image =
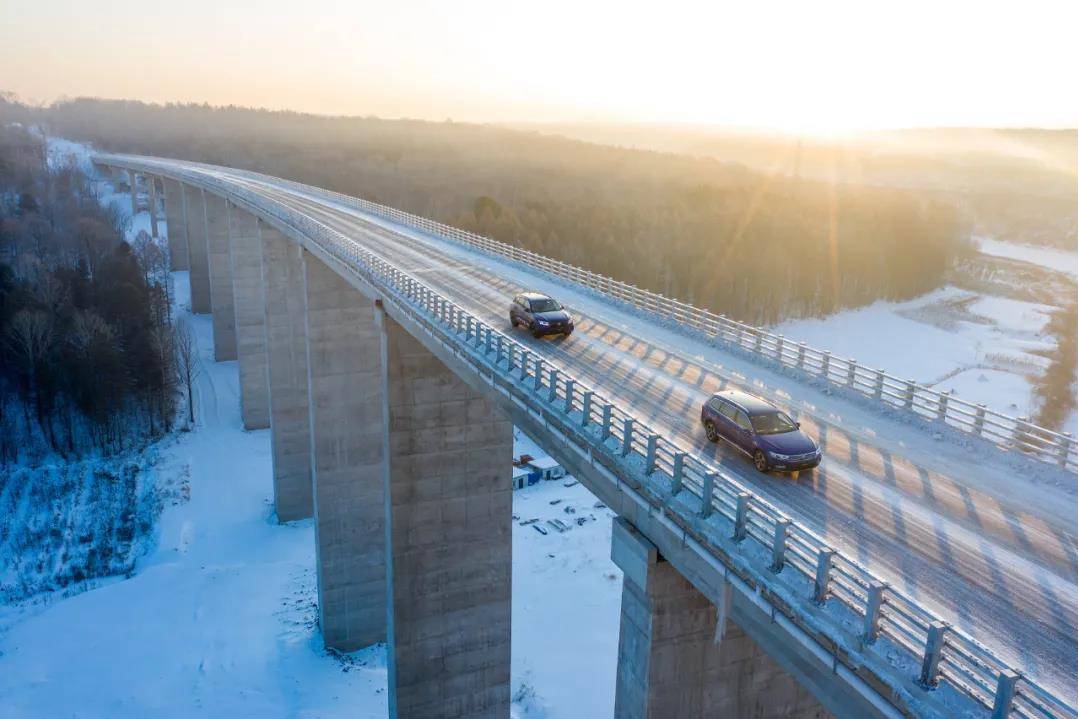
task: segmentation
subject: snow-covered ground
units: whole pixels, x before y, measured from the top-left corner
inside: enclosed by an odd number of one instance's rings
[[[959,397],[1014,416],[1029,416],[1035,408],[1032,381],[1049,362],[1043,353],[1050,353],[1056,345],[1053,337],[1044,330],[1055,307],[996,296],[983,295],[949,286],[909,301],[900,303],[880,301],[866,307],[844,311],[825,318],[784,322],[771,329],[791,338],[833,352],[836,356],[852,357],[863,364],[943,390],[951,390]]]
[[[384,645],[339,658],[323,652],[316,622],[313,526],[307,521],[278,526],[273,515],[269,432],[241,429],[236,362],[213,362],[211,318],[192,317],[200,348],[201,366],[196,402],[198,426],[164,451],[155,469],[162,482],[182,476],[190,488],[190,501],[167,508],[159,521],[156,550],[140,561],[131,579],[101,583],[98,588],[60,601],[47,596],[0,610],[0,711],[4,717],[139,717],[143,716],[384,717],[387,711]],[[611,716],[622,576],[608,556],[612,513],[568,477],[515,492],[513,600],[513,715],[523,717]],[[520,437],[515,453],[544,454],[525,437]],[[176,273],[180,304],[186,303],[186,273]],[[545,521],[559,518],[571,528],[559,533]]]
[[[1073,278],[1078,280],[1078,252],[1049,247],[1015,243],[997,240],[991,238],[980,237],[976,238],[980,251],[985,254],[1023,261],[1069,274]]]
[[[1039,405],[1034,393],[1034,383],[1042,374],[1056,346],[1056,338],[1046,330],[1051,314],[1060,310],[1066,298],[1060,297],[1058,305],[1036,303],[948,286],[906,302],[878,302],[862,308],[840,312],[825,318],[790,321],[778,324],[772,330],[843,357],[851,357],[866,365],[943,390],[950,390],[958,397],[1016,417],[1033,417]],[[1065,274],[1078,283],[1078,252],[975,237],[980,250],[985,255],[1020,261]],[[1059,430],[1078,434],[1078,410],[1066,417]],[[1078,384],[1071,390],[1078,394]]]

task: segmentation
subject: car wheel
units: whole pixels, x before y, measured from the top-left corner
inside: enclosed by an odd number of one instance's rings
[[[533,336],[533,337],[538,338],[542,336],[540,332],[535,326],[533,323],[529,328],[530,329]]]
[[[768,463],[765,455],[761,450],[757,450],[753,457],[754,464],[757,470],[761,472],[768,472]]]
[[[705,433],[709,442],[717,442],[719,438],[716,427],[712,421],[708,420],[704,422]]]

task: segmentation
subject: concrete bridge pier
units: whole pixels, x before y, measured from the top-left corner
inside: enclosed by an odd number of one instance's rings
[[[159,237],[158,227],[157,198],[157,179],[153,176],[148,176],[149,188],[148,203],[148,207],[151,229],[151,234],[154,239]]]
[[[217,362],[237,359],[234,303],[231,270],[229,226],[229,201],[215,195],[203,193],[206,217],[207,263],[209,276],[210,302],[213,322],[214,356]]]
[[[207,217],[203,191],[195,186],[183,185],[184,199],[187,215],[187,232],[190,263],[190,283],[191,309],[194,314],[205,314],[211,312],[211,301],[207,241]]]
[[[263,429],[270,426],[269,405],[269,381],[267,368],[265,295],[262,265],[262,246],[259,234],[259,220],[253,215],[231,204],[229,208],[230,266],[235,314],[236,352],[239,365],[241,413],[245,429]]]
[[[721,638],[716,636],[718,617],[715,606],[670,564],[661,557],[655,547],[623,517],[613,521],[612,558],[624,572],[614,716],[618,719],[656,719],[662,717],[751,717],[755,719],[827,719],[831,716],[813,695],[782,669],[727,615]]]
[[[389,589],[387,627],[390,717],[509,717],[510,693],[512,518],[511,477],[513,427],[505,415],[464,381],[392,319],[379,310],[384,390],[388,413],[385,429],[388,460],[385,489],[385,511]]]
[[[131,214],[133,218],[138,213],[137,201],[137,174],[132,170],[127,170],[128,177],[131,208]]]
[[[269,388],[268,393],[273,464],[274,500],[278,521],[285,522],[311,517],[313,510],[310,452],[310,410],[308,400],[308,384],[305,295],[302,248],[273,227],[260,221],[259,233],[262,251],[262,274],[265,297],[265,335]]]
[[[190,268],[188,253],[187,222],[183,186],[177,181],[163,177],[162,181],[164,189],[166,228],[171,268],[175,270],[186,270]]]
[[[310,453],[313,490],[320,620],[325,646],[347,653],[386,639],[386,540],[384,498],[384,407],[379,334],[373,304],[321,260],[305,251],[303,255],[305,287],[307,354],[311,441]]]

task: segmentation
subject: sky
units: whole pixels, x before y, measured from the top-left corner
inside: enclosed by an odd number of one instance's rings
[[[489,122],[611,121],[708,124],[825,133],[912,126],[1078,126],[1078,39],[1078,2],[966,0],[689,2],[666,0],[659,2],[456,0],[451,2],[290,0],[153,2],[64,0],[6,1],[0,10],[0,88],[34,103],[79,96],[246,105],[321,113]]]

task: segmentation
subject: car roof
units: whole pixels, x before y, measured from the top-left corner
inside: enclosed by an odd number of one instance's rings
[[[549,296],[541,293],[528,291],[530,292],[523,292],[518,295],[528,300],[535,299],[553,299]]]
[[[750,415],[767,414],[778,410],[779,409],[766,400],[751,394],[738,390],[723,390],[713,395],[729,401],[746,411]]]

